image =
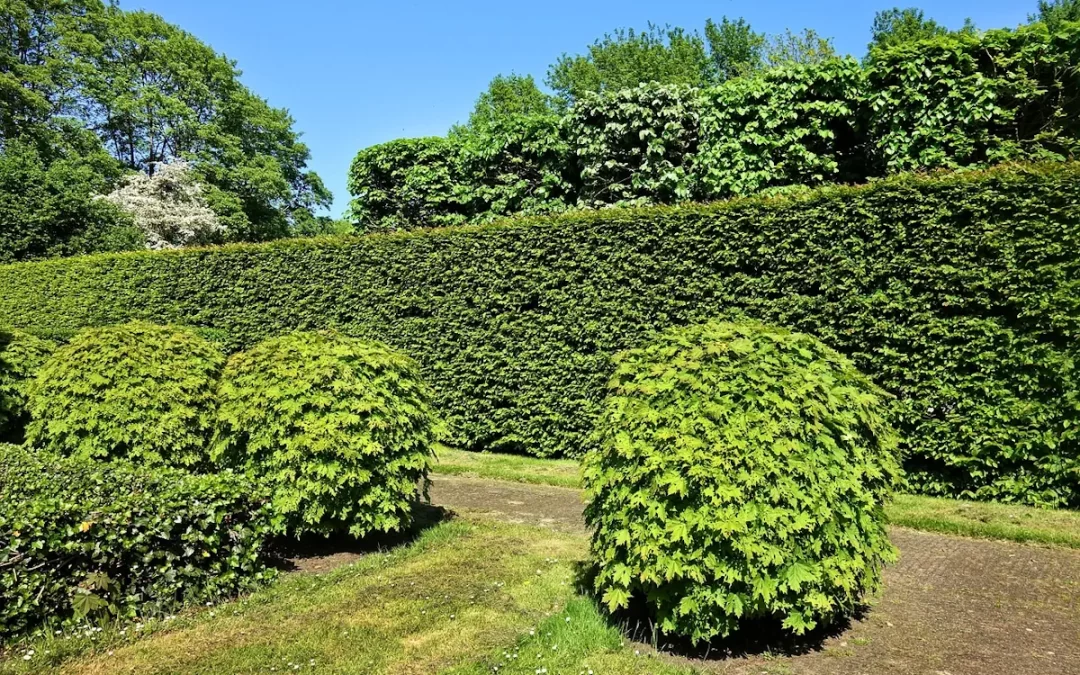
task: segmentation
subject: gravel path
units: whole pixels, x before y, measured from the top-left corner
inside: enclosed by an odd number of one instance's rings
[[[901,552],[901,560],[885,572],[885,591],[864,617],[852,622],[847,629],[794,656],[753,653],[706,660],[685,658],[687,663],[709,671],[732,673],[890,673],[944,675],[989,674],[1017,675],[1036,674],[1080,675],[1080,551],[971,539],[893,528],[890,535]],[[432,503],[454,510],[483,513],[513,522],[530,523],[567,531],[583,531],[581,494],[578,490],[438,475],[431,490]]]

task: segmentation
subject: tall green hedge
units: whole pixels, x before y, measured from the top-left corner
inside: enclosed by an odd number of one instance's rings
[[[101,255],[0,267],[0,316],[14,327],[59,330],[139,319],[217,328],[235,349],[290,330],[326,327],[386,342],[418,359],[460,446],[513,450],[539,455],[578,455],[586,445],[610,371],[609,357],[673,325],[742,316],[812,334],[852,358],[858,367],[896,397],[895,423],[905,441],[909,477],[924,492],[1080,506],[1080,376],[1080,163],[1052,163],[927,177],[900,176],[863,187],[828,187],[797,196],[748,198],[710,205],[603,210],[445,230],[283,242],[202,250]]]
[[[866,63],[837,58],[810,65],[784,66],[705,89],[651,84],[582,97],[557,124],[525,118],[462,143],[460,138],[399,140],[360,151],[351,169],[350,184],[356,220],[363,229],[380,229],[384,213],[410,214],[396,222],[400,228],[485,221],[491,215],[538,214],[615,205],[666,204],[753,194],[761,190],[843,182],[858,183],[903,171],[942,168],[984,168],[1002,161],[1072,160],[1080,149],[1080,31],[1080,23],[1063,24],[1052,31],[1041,23],[1010,30],[993,30],[975,34],[953,34],[876,50]]]

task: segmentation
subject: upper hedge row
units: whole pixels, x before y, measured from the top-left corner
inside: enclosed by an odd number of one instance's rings
[[[455,442],[468,447],[514,449],[538,455],[578,455],[588,440],[610,371],[609,356],[675,324],[745,316],[811,333],[854,359],[858,367],[898,398],[896,419],[909,453],[908,468],[915,485],[925,491],[1080,506],[1080,377],[1080,164],[1059,163],[927,177],[898,177],[860,188],[831,187],[798,196],[741,199],[727,203],[599,211],[473,227],[354,238],[328,238],[188,251],[90,256],[0,267],[0,322],[53,332],[136,319],[217,328],[234,348],[289,330],[328,327],[394,344],[416,358],[437,390],[437,402],[451,421]]]
[[[1007,160],[1074,159],[1080,144],[1080,23],[1067,24],[1052,32],[1042,23],[1017,29],[945,36],[876,51],[866,64],[849,58],[810,65],[781,67],[705,89],[649,84],[626,90],[584,96],[562,117],[553,112],[496,120],[484,128],[439,138],[403,139],[365,149],[354,159],[349,179],[354,220],[366,231],[452,225],[514,214],[548,214],[572,208],[671,203],[722,199],[768,189],[838,182],[857,182],[913,169],[983,167]]]

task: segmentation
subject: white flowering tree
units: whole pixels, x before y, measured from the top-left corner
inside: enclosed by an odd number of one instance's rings
[[[219,240],[225,229],[207,203],[201,185],[187,162],[176,160],[167,163],[155,163],[153,176],[142,173],[126,176],[119,188],[102,198],[132,214],[136,225],[145,233],[147,248],[158,250],[210,243]]]

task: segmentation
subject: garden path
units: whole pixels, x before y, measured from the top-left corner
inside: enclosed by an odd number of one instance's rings
[[[885,589],[867,613],[842,630],[805,645],[771,645],[768,652],[731,645],[722,646],[735,655],[706,659],[673,657],[704,671],[731,673],[887,673],[949,675],[986,674],[1080,674],[1080,551],[947,536],[896,527],[890,533],[901,554],[900,561],[885,571]],[[530,523],[562,530],[583,531],[581,494],[578,490],[459,477],[436,476],[431,491],[432,503],[457,511],[479,513],[517,523]]]

